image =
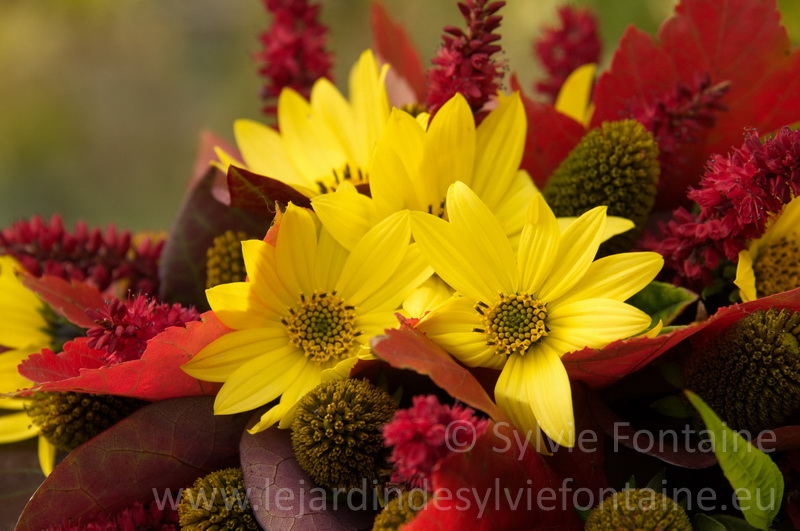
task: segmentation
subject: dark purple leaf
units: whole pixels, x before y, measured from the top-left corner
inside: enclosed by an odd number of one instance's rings
[[[228,170],[227,179],[231,206],[256,213],[265,218],[271,219],[276,210],[275,203],[285,205],[291,202],[297,206],[310,208],[310,199],[282,181],[254,173],[242,168],[230,166]]]

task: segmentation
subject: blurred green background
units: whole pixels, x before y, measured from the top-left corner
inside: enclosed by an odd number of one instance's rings
[[[262,119],[258,91],[262,84],[251,56],[261,48],[257,37],[270,21],[260,0],[1,0],[0,11],[0,228],[18,219],[61,212],[69,228],[81,218],[92,226],[114,225],[135,230],[166,230],[175,216],[193,166],[200,131],[206,128],[231,141],[234,118]],[[531,42],[543,24],[554,22],[559,0],[508,0],[502,31],[506,60],[528,88],[540,73],[530,53]],[[341,86],[354,59],[372,41],[368,24],[369,0],[322,0],[322,18],[330,27],[329,48],[335,54],[335,80]],[[464,25],[453,0],[383,0],[393,17],[406,25],[426,65],[439,45],[443,25]],[[671,11],[673,0],[597,0],[572,3],[593,6],[600,15],[606,61],[627,24],[633,23],[652,34]],[[796,43],[800,16],[799,0],[783,0],[782,9]]]

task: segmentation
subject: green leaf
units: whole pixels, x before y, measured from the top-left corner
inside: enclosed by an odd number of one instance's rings
[[[684,288],[675,286],[671,284],[657,281],[653,281],[642,290],[630,298],[627,302],[643,311],[652,317],[654,324],[661,320],[665,326],[670,323],[682,313],[686,307],[698,299],[697,294]]]
[[[779,510],[784,490],[784,484],[782,474],[770,457],[762,452],[726,425],[700,397],[686,389],[686,396],[702,417],[710,436],[713,450],[727,479],[733,488],[738,499],[738,504],[748,524],[758,529],[767,529]]]

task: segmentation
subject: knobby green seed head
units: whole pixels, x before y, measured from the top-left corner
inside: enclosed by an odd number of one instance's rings
[[[764,430],[777,427],[787,422],[800,408],[800,312],[773,308],[768,310],[760,310],[748,315],[712,339],[696,348],[685,368],[686,386],[697,394],[734,430],[746,430],[753,436]]]
[[[644,531],[659,531],[663,530],[680,531],[691,531],[692,527],[689,518],[683,508],[670,498],[651,489],[631,489],[617,492],[603,500],[591,513],[584,528],[587,531],[606,531],[610,530],[621,531],[629,530]]]
[[[589,131],[550,177],[543,191],[546,200],[557,217],[578,216],[595,207],[604,205],[608,206],[608,215],[619,216],[629,219],[635,224],[635,228],[610,240],[603,245],[602,252],[608,254],[630,250],[644,227],[654,203],[660,171],[658,146],[652,134],[636,120],[624,120],[604,123],[599,127]]]
[[[412,489],[403,492],[401,495],[391,500],[383,509],[374,520],[372,531],[398,531],[402,526],[411,522],[419,511],[423,508],[427,500],[427,493],[420,489]]]
[[[196,480],[193,486],[183,491],[178,509],[179,522],[182,531],[231,530],[256,530],[260,529],[252,510],[243,481],[243,474],[241,468],[228,468],[211,473]]]
[[[214,239],[211,247],[207,250],[206,269],[206,287],[210,288],[220,284],[245,281],[246,277],[246,272],[240,243],[248,237],[243,231],[235,232],[229,230]]]
[[[385,462],[388,450],[383,446],[381,428],[392,418],[397,406],[389,394],[365,380],[342,379],[323,383],[313,389],[300,400],[292,428],[292,444],[298,463],[316,484],[327,488],[348,490],[359,487],[365,480],[369,486],[387,468]]]
[[[128,397],[70,392],[37,392],[32,395],[30,405],[25,409],[33,424],[38,427],[42,435],[57,448],[66,451],[70,451],[118,422],[146,404],[146,402]]]

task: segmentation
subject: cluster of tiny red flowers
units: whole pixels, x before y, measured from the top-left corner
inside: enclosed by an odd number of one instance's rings
[[[86,282],[104,291],[113,283],[122,282],[131,291],[151,295],[156,294],[158,289],[158,262],[165,242],[162,238],[144,239],[135,245],[130,231],[118,232],[112,224],[104,232],[96,228],[90,230],[84,222],[78,222],[72,232],[66,230],[60,215],[55,215],[47,222],[37,215],[30,219],[17,221],[0,233],[0,255],[9,255],[18,260],[24,269],[34,276],[51,275],[66,279]]]
[[[714,271],[724,258],[736,262],[739,252],[746,247],[748,241],[760,237],[765,231],[771,214],[776,214],[794,197],[800,194],[800,132],[782,128],[776,136],[763,142],[758,133],[752,132],[748,134],[743,145],[725,156],[713,155],[698,188],[690,191],[688,197],[699,205],[700,213],[692,213],[682,208],[673,211],[673,219],[660,227],[662,233],[658,238],[652,237],[645,240],[644,246],[665,256],[665,265],[675,271],[679,280],[692,284],[708,284]]]
[[[138,296],[125,301],[114,299],[107,301],[105,307],[86,311],[87,315],[97,324],[85,332],[89,340],[87,345],[92,348],[106,351],[105,362],[112,364],[139,359],[147,346],[147,341],[171,326],[185,326],[188,322],[198,320],[200,314],[193,308],[185,308],[178,304],[159,303],[155,300],[142,296]]]
[[[602,47],[597,28],[597,18],[589,9],[563,6],[558,9],[559,25],[545,28],[539,38],[534,41],[533,51],[547,73],[547,78],[535,84],[535,90],[554,102],[565,80],[577,68],[585,64],[599,63]]]
[[[446,102],[458,92],[464,96],[474,111],[480,110],[493,94],[497,94],[505,63],[492,57],[502,49],[497,43],[501,36],[496,32],[503,17],[496,14],[506,2],[498,1],[489,3],[485,0],[467,0],[463,3],[458,3],[459,10],[467,23],[467,32],[452,26],[444,27],[443,45],[432,60],[434,67],[428,72],[429,82],[427,105],[429,111],[432,115]]]
[[[179,529],[177,511],[167,509],[165,510],[159,509],[153,504],[145,505],[137,502],[130,507],[111,518],[101,515],[75,522],[70,521],[51,526],[45,531],[94,531],[133,530],[176,531]]]
[[[488,421],[477,417],[472,409],[458,405],[442,405],[434,395],[412,397],[412,407],[397,411],[391,421],[383,427],[384,444],[392,448],[390,460],[394,465],[392,481],[398,483],[406,483],[413,487],[421,487],[429,483],[434,466],[455,449],[463,449],[471,446],[476,436],[480,435],[487,427]]]
[[[263,48],[254,58],[263,65],[258,72],[269,81],[262,89],[260,97],[268,103],[264,108],[265,114],[274,115],[276,109],[275,102],[283,89],[288,87],[295,90],[307,99],[315,81],[321,78],[329,78],[332,61],[330,53],[325,50],[327,28],[319,22],[319,5],[310,3],[306,0],[264,0],[265,7],[273,16],[272,24],[260,37]]]

